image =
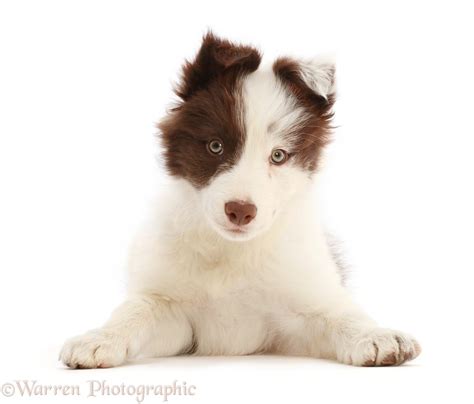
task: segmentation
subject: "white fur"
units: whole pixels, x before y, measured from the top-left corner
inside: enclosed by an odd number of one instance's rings
[[[132,248],[130,258],[129,299],[113,313],[111,319],[103,327],[66,342],[61,354],[62,361],[74,367],[99,367],[116,366],[139,356],[167,356],[189,351],[193,346],[197,355],[240,355],[264,352],[332,358],[348,364],[361,365],[372,362],[379,364],[393,353],[401,363],[406,355],[414,357],[420,351],[416,341],[402,333],[381,329],[356,306],[343,286],[322,229],[312,191],[315,178],[290,162],[281,166],[269,165],[269,156],[273,148],[292,149],[291,139],[286,135],[306,116],[270,71],[258,71],[246,77],[242,89],[243,121],[247,137],[243,154],[235,167],[215,177],[207,187],[199,191],[184,180],[174,180],[167,201],[154,211]],[[231,233],[232,225],[226,218],[223,207],[225,202],[236,199],[253,202],[259,208],[245,235]],[[306,79],[326,96],[329,90],[328,80],[319,67],[310,75],[313,65],[305,65]]]
[[[326,98],[331,94],[335,92],[335,82],[334,78],[335,70],[334,64],[329,57],[320,57],[309,60],[301,61],[299,63],[300,73],[305,84],[318,94]]]

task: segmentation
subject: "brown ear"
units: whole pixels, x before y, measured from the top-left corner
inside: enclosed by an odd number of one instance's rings
[[[202,45],[195,58],[192,62],[186,61],[183,67],[181,83],[176,87],[176,94],[185,101],[193,94],[197,91],[205,88],[215,79],[221,75],[228,72],[233,72],[236,76],[241,73],[249,73],[255,71],[258,67],[261,60],[261,56],[257,49],[249,46],[237,45],[217,37],[212,32],[208,32],[203,38]]]
[[[276,60],[273,66],[273,70],[276,76],[280,78],[285,84],[289,86],[293,94],[301,101],[314,106],[327,108],[333,104],[335,99],[335,67],[332,61],[322,59],[302,60],[296,60],[288,57],[284,57]]]

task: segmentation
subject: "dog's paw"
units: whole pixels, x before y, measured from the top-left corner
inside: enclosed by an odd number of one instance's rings
[[[344,355],[343,362],[357,366],[386,366],[399,365],[415,358],[420,354],[421,348],[418,342],[410,336],[400,332],[388,329],[375,329],[361,335],[355,339],[353,344],[348,352]]]
[[[77,369],[90,368],[106,368],[120,365],[126,361],[128,348],[122,337],[113,334],[104,330],[98,330],[88,331],[86,334],[69,339],[64,345],[60,353],[59,359],[66,365],[71,368]]]

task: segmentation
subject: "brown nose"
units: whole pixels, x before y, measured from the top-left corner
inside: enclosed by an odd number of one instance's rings
[[[257,208],[254,204],[242,202],[232,201],[225,204],[225,212],[231,222],[237,225],[246,225],[252,221],[256,216],[257,212]]]

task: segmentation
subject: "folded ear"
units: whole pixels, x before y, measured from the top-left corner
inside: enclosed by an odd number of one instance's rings
[[[257,69],[261,60],[261,56],[257,49],[249,46],[238,45],[217,37],[212,32],[208,32],[203,38],[201,47],[193,61],[186,61],[183,67],[182,78],[176,89],[176,94],[184,100],[186,100],[197,91],[206,88],[213,80],[222,75],[232,71],[236,76],[241,73],[249,73]]]
[[[273,66],[274,73],[284,82],[290,86],[292,91],[297,97],[307,101],[312,101],[318,104],[331,104],[334,102],[335,84],[335,67],[334,62],[326,58],[316,58],[309,60],[300,60],[284,57],[276,60]]]

